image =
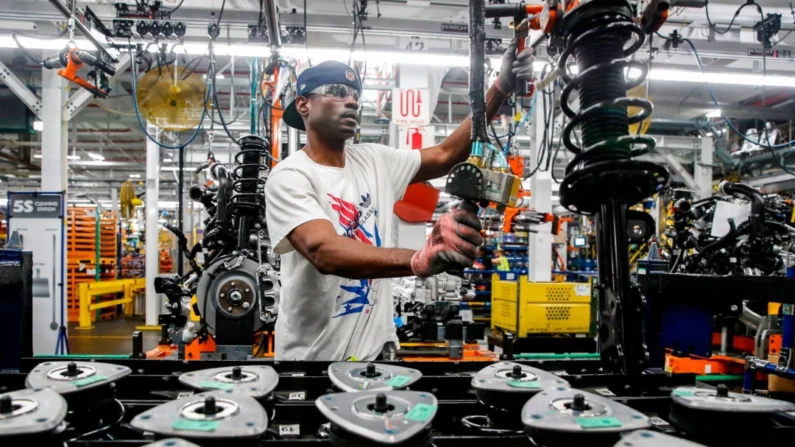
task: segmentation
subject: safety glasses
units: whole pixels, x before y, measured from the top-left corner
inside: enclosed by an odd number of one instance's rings
[[[346,99],[350,96],[353,96],[354,100],[358,102],[360,98],[360,92],[351,86],[344,84],[327,84],[310,91],[308,94],[320,94],[342,100]]]

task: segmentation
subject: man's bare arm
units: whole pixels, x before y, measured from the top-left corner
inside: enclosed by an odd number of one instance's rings
[[[421,150],[421,166],[411,183],[416,183],[440,177],[447,174],[456,164],[466,161],[471,151],[470,133],[471,129],[471,117],[469,117],[451,134],[437,146]],[[486,108],[487,122],[491,122],[508,95],[501,92],[496,86],[492,85],[486,94]]]
[[[325,275],[333,275],[353,279],[359,279],[366,278],[370,279],[412,276],[411,259],[415,250],[375,247],[338,235],[329,221],[320,219],[307,222],[299,226],[289,233],[287,238],[291,245],[317,268],[319,272]]]

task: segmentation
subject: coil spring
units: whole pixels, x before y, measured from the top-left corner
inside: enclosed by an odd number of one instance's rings
[[[583,3],[566,15],[566,46],[559,60],[559,73],[566,86],[561,95],[561,109],[569,119],[563,130],[563,144],[576,156],[567,164],[560,202],[572,211],[593,212],[605,197],[618,198],[628,203],[635,203],[665,185],[669,176],[664,167],[648,162],[635,162],[633,158],[647,153],[655,147],[655,140],[647,136],[629,134],[629,125],[640,123],[651,115],[654,106],[647,99],[626,97],[626,90],[641,84],[646,78],[648,69],[645,63],[630,58],[644,43],[645,35],[642,29],[632,21],[632,12],[626,0]],[[568,104],[569,97],[576,89],[579,93],[580,110],[576,113]],[[576,57],[580,71],[575,77],[568,71],[568,61],[572,55]],[[579,126],[582,131],[582,147],[572,141],[573,130]],[[627,106],[637,106],[641,111],[628,117]],[[640,74],[627,82],[624,71]],[[634,36],[634,42],[625,49],[623,45]]]
[[[269,142],[263,138],[255,135],[248,135],[240,138],[241,151],[234,156],[236,165],[233,170],[234,177],[233,186],[235,193],[231,199],[231,204],[235,206],[237,210],[246,213],[264,212],[264,190],[265,180],[261,174],[268,171],[268,166],[262,162],[269,153]]]

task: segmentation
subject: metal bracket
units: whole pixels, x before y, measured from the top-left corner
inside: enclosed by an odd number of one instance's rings
[[[4,63],[0,62],[0,81],[7,85],[27,106],[40,120],[43,104],[38,98]]]

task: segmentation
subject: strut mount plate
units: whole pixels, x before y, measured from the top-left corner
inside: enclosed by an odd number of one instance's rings
[[[532,367],[511,362],[500,362],[486,367],[479,371],[473,378],[471,384],[476,391],[501,392],[521,394],[535,394],[545,389],[556,387],[571,387],[567,381],[551,373]]]
[[[724,396],[718,396],[718,390],[712,390],[694,387],[678,387],[672,391],[671,395],[674,403],[696,410],[744,413],[765,413],[795,411],[795,404],[788,402],[752,395],[729,392]]]
[[[179,375],[179,381],[184,384],[193,388],[206,391],[217,390],[232,390],[256,399],[260,399],[272,393],[278,384],[279,377],[275,370],[269,366],[242,366],[232,366],[208,369],[185,373]]]
[[[266,431],[268,424],[268,417],[264,409],[255,399],[231,390],[207,392],[163,404],[141,413],[132,420],[131,425],[138,430],[152,432],[161,436],[176,436],[189,439],[228,438],[236,439],[257,437]],[[214,405],[208,405],[208,398],[214,399]],[[213,407],[213,411],[208,412],[208,407]]]
[[[46,388],[35,388],[33,389],[24,389],[0,395],[3,399],[10,398],[10,411],[4,412],[0,409],[0,439],[6,436],[14,436],[40,434],[55,430],[63,422],[67,412],[67,404],[64,398],[52,389]]]
[[[132,372],[129,367],[97,362],[71,362],[59,361],[57,362],[45,362],[40,364],[27,375],[26,382],[26,388],[50,388],[62,395],[84,391],[103,386],[127,376]]]
[[[629,407],[601,396],[570,388],[554,387],[537,394],[526,403],[522,411],[522,420],[524,424],[530,431],[545,432],[580,433],[596,432],[601,433],[618,433],[647,428],[651,426],[649,418],[643,414]],[[579,394],[583,398],[579,406],[576,402]]]
[[[646,430],[638,430],[623,437],[614,447],[704,447],[703,445],[691,441],[657,432]]]
[[[426,392],[402,391],[368,391],[359,393],[340,393],[323,395],[315,401],[317,407],[330,422],[348,432],[376,443],[387,444],[396,444],[404,442],[423,432],[430,424],[437,411],[438,402],[434,395]],[[381,394],[385,399],[383,411],[379,411],[377,399]]]
[[[418,370],[396,365],[358,362],[336,362],[330,364],[328,368],[328,375],[334,386],[342,391],[349,392],[402,389],[411,385],[422,377],[422,373]]]

